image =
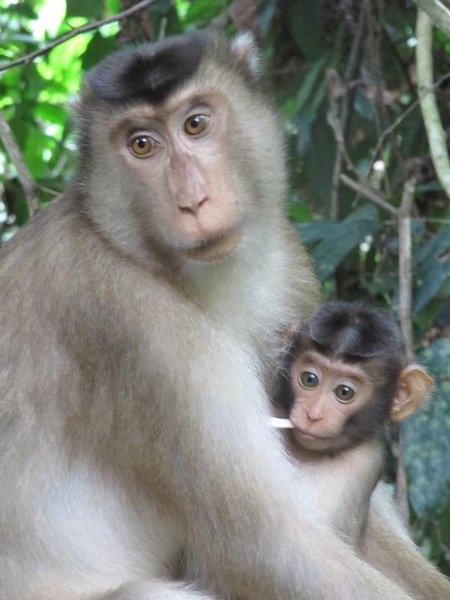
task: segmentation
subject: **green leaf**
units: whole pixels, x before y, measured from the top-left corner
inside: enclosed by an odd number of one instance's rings
[[[288,214],[291,220],[298,222],[310,221],[312,218],[312,214],[310,209],[306,203],[300,200],[296,193],[291,199],[291,201],[288,206]]]
[[[302,239],[306,242],[319,241],[313,248],[311,253],[319,278],[323,280],[331,276],[336,268],[349,253],[362,242],[369,235],[373,235],[383,228],[383,223],[379,220],[377,208],[370,204],[365,204],[347,218],[341,221],[324,220],[297,224],[297,228],[301,234]]]
[[[414,313],[417,314],[439,291],[441,287],[448,279],[450,275],[450,229],[446,227],[433,237],[416,255],[416,259],[417,263],[415,276],[416,288],[416,292],[414,304]]]
[[[446,504],[450,499],[448,488],[450,480],[450,395],[450,338],[441,338],[434,341],[418,355],[418,361],[425,366],[435,381],[436,388],[431,401],[428,405],[402,424],[405,446],[405,464],[409,479],[410,499],[414,509],[419,517],[442,511]]]
[[[259,24],[261,31],[265,34],[269,29],[274,17],[277,4],[277,0],[267,0],[259,7],[258,14],[259,20]]]
[[[35,114],[43,120],[47,122],[56,124],[61,125],[65,125],[67,118],[67,111],[59,106],[48,103],[42,103],[36,106]]]
[[[103,58],[112,52],[117,49],[116,38],[108,37],[104,37],[97,31],[93,36],[82,56],[82,65],[84,70],[88,70],[99,62]]]
[[[305,55],[309,59],[314,59],[323,55],[323,46],[322,42],[323,26],[323,2],[317,1],[311,1],[307,2],[295,0],[289,0],[287,7],[289,16],[288,23],[293,37],[298,47]]]
[[[375,115],[375,111],[373,103],[368,99],[362,91],[358,88],[356,91],[354,103],[355,110],[365,119],[369,120],[373,120]]]
[[[297,142],[296,147],[297,151],[300,156],[306,155],[311,145],[311,130],[315,115],[309,112],[305,112],[297,117],[296,123],[298,130]]]
[[[321,81],[324,68],[327,62],[328,57],[324,55],[310,67],[302,85],[299,90],[297,96],[297,110],[301,112],[311,95],[312,91],[319,79],[319,77]]]
[[[227,4],[226,0],[196,0],[190,4],[189,8],[187,11],[183,20],[187,23],[194,24],[205,23],[224,10]]]
[[[94,2],[91,0],[66,0],[66,7],[67,5],[66,13],[67,17],[84,17],[88,19],[97,19],[101,17],[103,13],[104,5],[104,0],[98,0]]]

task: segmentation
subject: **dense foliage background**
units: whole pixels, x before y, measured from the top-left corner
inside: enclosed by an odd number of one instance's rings
[[[444,164],[437,178],[435,156],[431,156],[424,125],[425,106],[421,109],[418,99],[435,99],[441,120],[440,141],[430,145],[445,158],[449,120],[450,40],[442,30],[450,31],[450,19],[432,32],[431,47],[434,72],[424,67],[435,84],[428,90],[418,80],[416,51],[427,52],[427,42],[416,33],[417,5],[411,0],[166,0],[154,1],[116,0],[0,0],[0,240],[3,245],[40,205],[50,202],[65,186],[74,172],[75,156],[68,104],[78,89],[82,73],[113,50],[126,43],[149,40],[195,28],[213,26],[232,36],[238,30],[252,29],[261,46],[269,85],[275,90],[277,102],[284,116],[291,173],[290,215],[309,247],[327,297],[362,298],[394,312],[401,322],[407,344],[435,378],[436,388],[432,402],[390,435],[392,454],[388,476],[395,480],[404,512],[409,507],[414,534],[424,553],[450,574],[450,208],[447,195],[450,168]],[[143,10],[100,27],[95,23],[138,5],[146,5]],[[419,5],[442,8],[444,19],[450,13],[439,0],[417,0]],[[43,54],[14,67],[10,62],[37,51]],[[66,33],[70,39],[48,51],[49,42]],[[79,34],[77,29],[88,26],[89,32]]]

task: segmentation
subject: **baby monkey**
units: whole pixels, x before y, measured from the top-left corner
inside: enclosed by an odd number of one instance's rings
[[[288,411],[289,419],[273,419],[274,427],[291,428],[286,434],[289,451],[302,465],[299,471],[303,481],[309,481],[302,489],[311,490],[311,501],[346,541],[357,547],[362,546],[371,495],[381,475],[383,463],[383,450],[380,438],[386,421],[401,421],[413,413],[423,401],[432,385],[431,377],[418,365],[409,364],[399,329],[389,316],[382,311],[359,303],[338,301],[325,304],[307,325],[296,332],[287,356],[281,384],[281,402]]]

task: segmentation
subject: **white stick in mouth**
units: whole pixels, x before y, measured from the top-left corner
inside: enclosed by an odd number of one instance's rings
[[[294,426],[290,420],[289,419],[281,418],[271,417],[271,423],[273,427],[278,428],[294,428]]]

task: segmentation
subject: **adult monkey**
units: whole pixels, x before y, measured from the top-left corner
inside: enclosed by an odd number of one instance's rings
[[[180,547],[184,547],[205,572],[212,591],[250,600],[273,599],[406,600],[410,596],[355,556],[314,514],[314,507],[298,505],[302,489],[269,422],[265,386],[282,338],[280,334],[300,312],[307,317],[317,301],[316,285],[307,259],[289,229],[282,207],[285,177],[281,125],[259,90],[252,68],[252,49],[244,43],[230,44],[211,34],[193,34],[116,55],[100,64],[87,79],[78,110],[81,155],[78,177],[71,189],[18,234],[3,254],[0,278],[0,325],[2,348],[0,367],[1,460],[0,593],[7,600],[198,600],[207,596],[167,577]]]

